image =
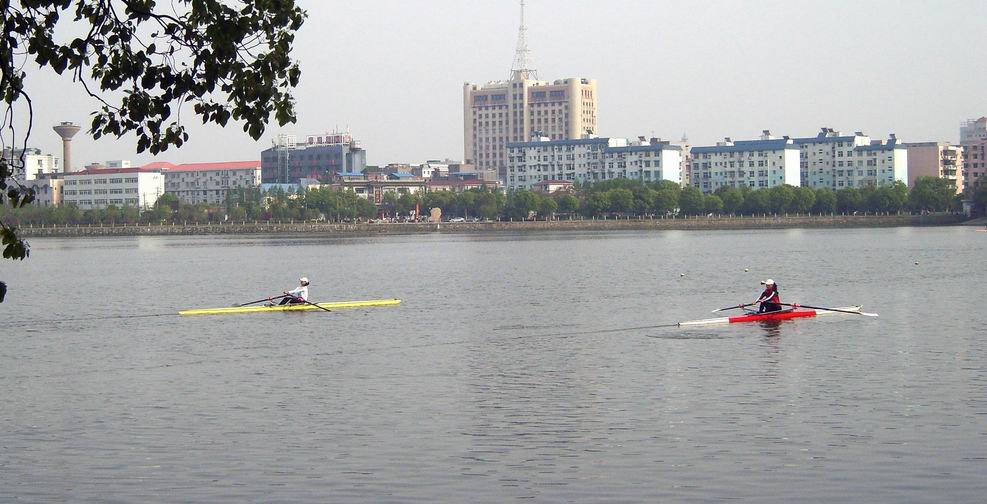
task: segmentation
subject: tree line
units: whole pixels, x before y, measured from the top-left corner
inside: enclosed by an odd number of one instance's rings
[[[599,218],[632,216],[661,217],[707,215],[731,215],[938,212],[959,210],[960,200],[948,180],[920,177],[910,191],[902,182],[886,187],[847,188],[835,191],[827,188],[794,187],[786,185],[761,190],[727,187],[705,195],[696,187],[683,188],[670,181],[651,182],[623,179],[575,185],[573,191],[547,195],[525,190],[503,192],[475,189],[460,192],[436,191],[420,194],[387,192],[378,206],[353,191],[322,188],[293,192],[277,188],[267,192],[256,189],[241,189],[229,192],[222,204],[188,204],[171,194],[160,196],[153,208],[142,211],[130,206],[83,210],[75,206],[15,208],[0,206],[0,217],[17,225],[43,225],[196,224],[251,221],[321,220],[337,222],[368,220],[379,217],[406,219],[423,218],[433,208],[440,208],[444,218],[458,217],[491,220],[515,220],[557,218]],[[982,200],[987,204],[987,186],[983,186]]]

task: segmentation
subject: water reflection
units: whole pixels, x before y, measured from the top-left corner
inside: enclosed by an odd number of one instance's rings
[[[762,329],[763,335],[767,337],[778,337],[782,335],[781,326],[788,321],[776,321],[762,321],[758,322],[758,326]]]

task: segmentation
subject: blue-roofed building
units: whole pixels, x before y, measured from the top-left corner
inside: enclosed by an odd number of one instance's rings
[[[794,142],[800,148],[800,165],[802,185],[815,188],[829,188],[835,190],[853,187],[881,186],[890,185],[897,181],[907,182],[907,148],[897,141],[894,135],[887,141],[876,141],[858,131],[851,135],[844,135],[831,128],[823,127],[816,137],[795,138]]]
[[[848,186],[849,180],[843,178],[843,186],[837,178],[837,173],[842,171],[845,175],[854,162],[854,149],[859,146],[869,145],[872,139],[860,132],[856,132],[852,135],[844,135],[831,128],[823,127],[815,137],[794,138],[794,142],[800,150],[801,185],[815,188],[824,187],[835,189]]]
[[[552,180],[589,183],[622,178],[654,182],[665,180],[681,183],[681,169],[682,147],[654,138],[648,140],[641,136],[634,142],[623,138],[588,138],[552,140],[542,137],[535,141],[507,143],[508,156],[507,189],[531,189],[540,182]]]
[[[766,130],[759,140],[750,140],[734,141],[729,138],[712,146],[695,146],[691,148],[692,165],[690,183],[705,193],[711,193],[723,187],[747,187],[753,189],[761,189],[784,185],[799,186],[801,182],[799,148],[790,137],[774,138]]]

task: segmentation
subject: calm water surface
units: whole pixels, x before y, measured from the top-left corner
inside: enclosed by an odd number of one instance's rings
[[[0,502],[671,502],[983,502],[987,489],[987,320],[985,313],[987,234],[958,228],[549,234],[431,235],[366,238],[286,237],[150,237],[110,239],[35,239],[29,261],[0,263],[0,277],[12,288],[0,314]],[[860,303],[881,317],[836,316],[766,325],[750,324],[690,329],[649,327],[710,316],[711,309],[754,299],[765,276],[779,281],[784,301],[831,306]],[[348,311],[179,318],[177,309],[243,303],[292,287],[303,274],[312,279],[312,297],[324,301],[399,297],[402,306]]]

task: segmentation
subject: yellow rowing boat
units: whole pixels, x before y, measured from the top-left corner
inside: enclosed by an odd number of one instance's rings
[[[215,315],[272,312],[304,311],[324,309],[332,310],[337,309],[345,309],[399,305],[402,301],[398,299],[381,299],[377,300],[331,302],[318,303],[318,307],[314,304],[302,304],[267,306],[250,306],[183,310],[178,312],[179,315]]]

